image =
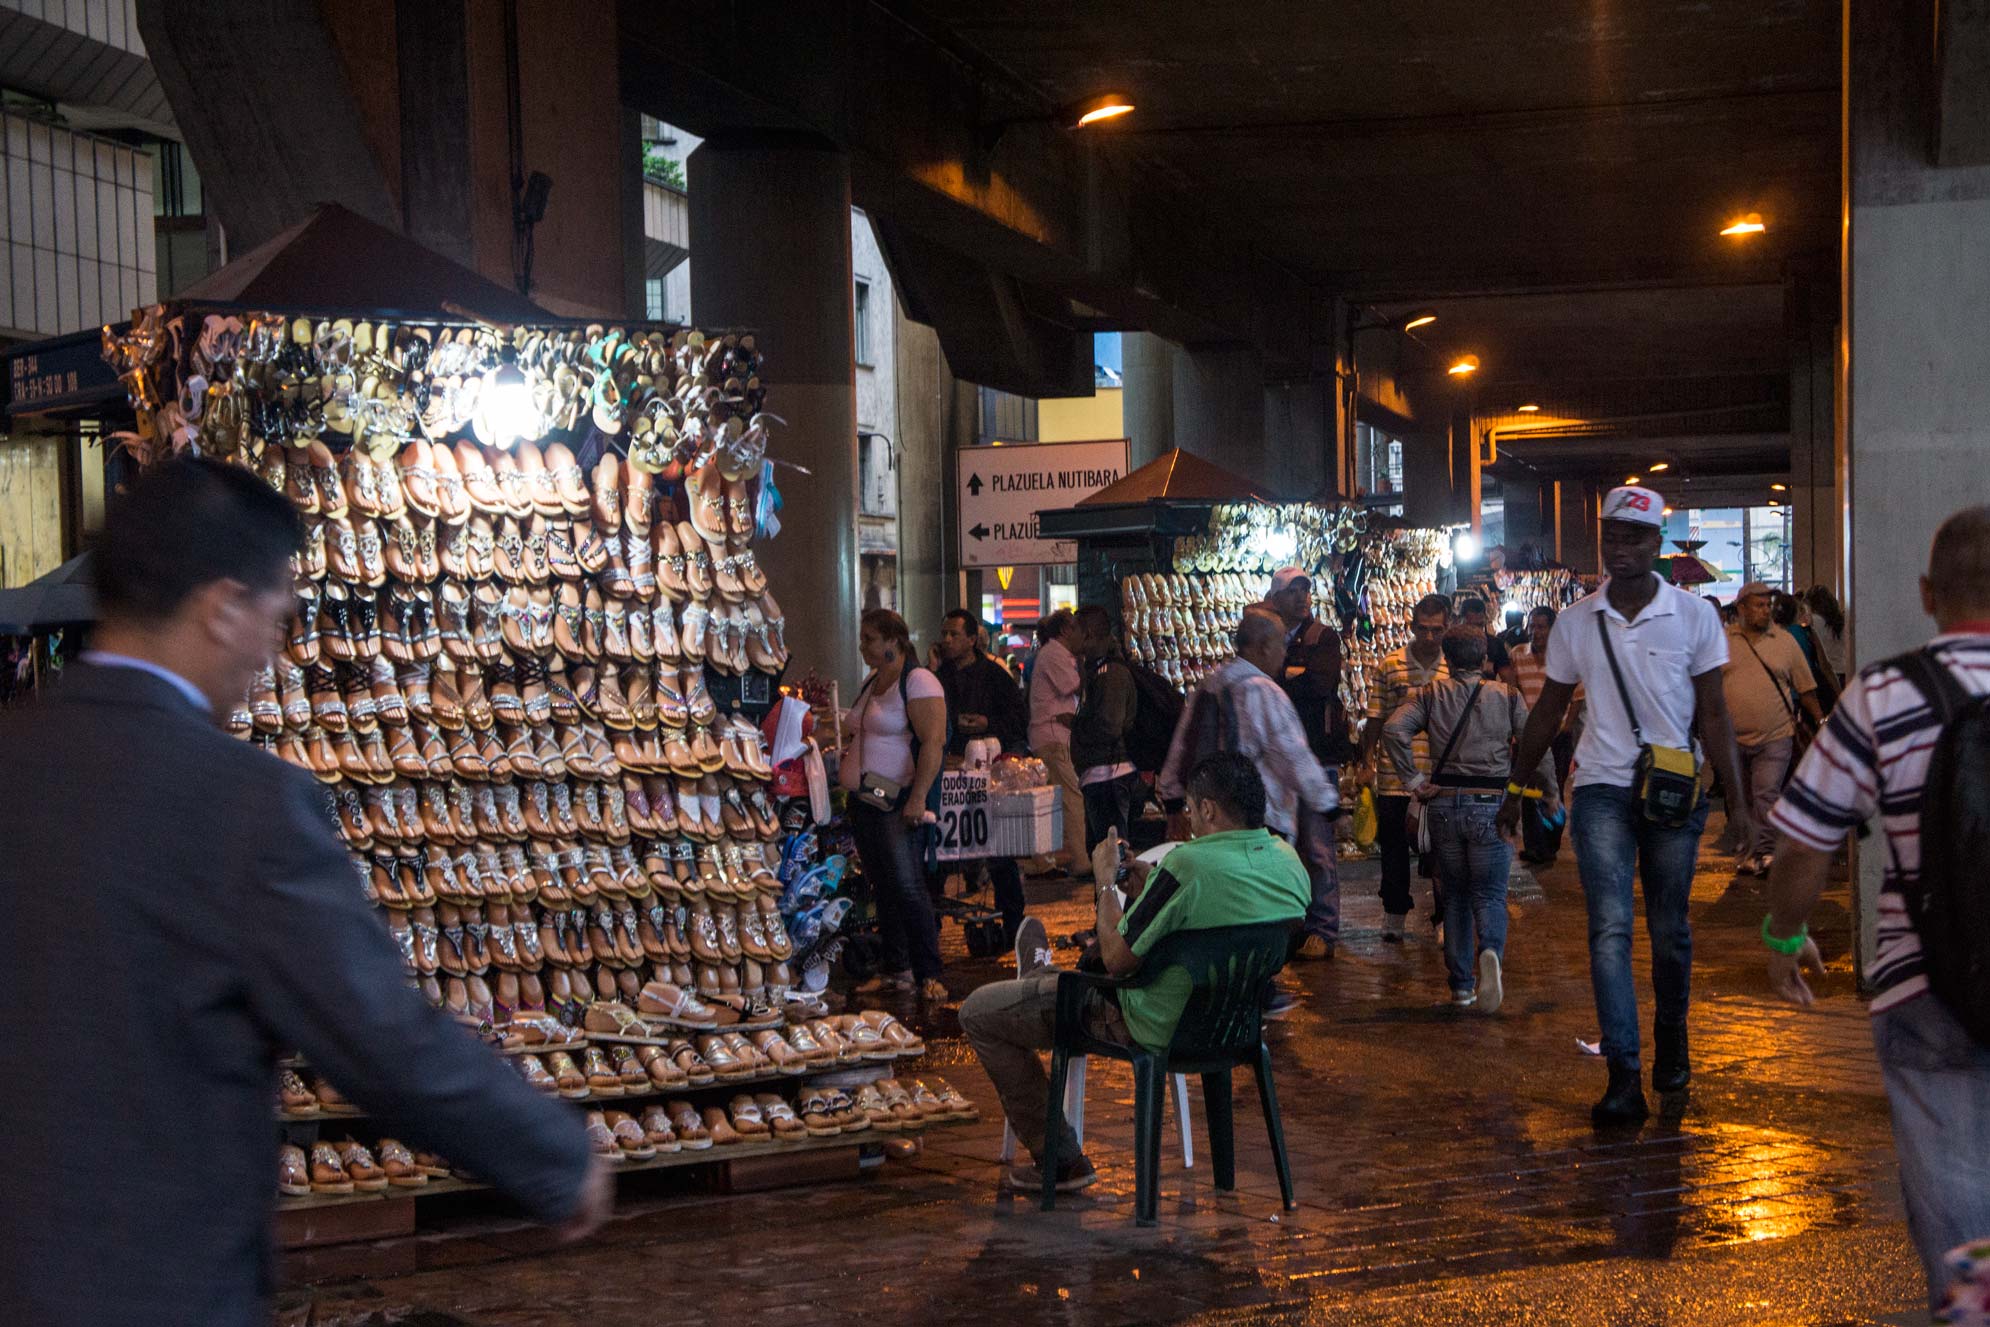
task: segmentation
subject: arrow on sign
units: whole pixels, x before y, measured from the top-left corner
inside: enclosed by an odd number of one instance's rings
[[[971,495],[978,496],[983,486],[983,484],[978,475],[972,475],[966,486]]]
[[[986,538],[990,532],[986,526],[979,523],[969,529],[968,533],[978,541]]]

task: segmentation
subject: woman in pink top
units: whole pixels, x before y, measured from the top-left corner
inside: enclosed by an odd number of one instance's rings
[[[944,1001],[937,923],[917,846],[931,794],[935,791],[945,755],[947,716],[944,691],[938,677],[918,664],[904,619],[890,610],[872,609],[861,617],[860,654],[873,672],[860,689],[850,715],[851,740],[839,764],[839,782],[848,794],[848,820],[878,917],[884,951],[882,971],[858,990],[918,989],[924,998]],[[866,794],[866,787],[896,789],[885,799]]]

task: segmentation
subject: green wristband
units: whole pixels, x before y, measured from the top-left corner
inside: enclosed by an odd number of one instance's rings
[[[1786,956],[1794,956],[1800,953],[1808,941],[1807,924],[1800,925],[1798,933],[1789,937],[1775,937],[1770,932],[1772,914],[1765,914],[1761,929],[1761,938],[1766,947],[1776,953]]]

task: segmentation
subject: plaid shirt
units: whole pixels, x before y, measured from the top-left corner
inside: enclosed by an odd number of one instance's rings
[[[1450,669],[1441,655],[1431,668],[1426,669],[1410,658],[1407,645],[1388,655],[1378,666],[1369,681],[1367,717],[1372,720],[1387,720],[1417,692],[1429,686],[1440,677],[1450,677]],[[1402,796],[1407,794],[1403,781],[1392,762],[1377,749],[1375,791],[1377,796]],[[1428,774],[1432,760],[1427,734],[1420,733],[1414,738],[1413,753],[1418,773]]]
[[[1279,834],[1294,834],[1302,810],[1332,813],[1339,805],[1338,792],[1313,753],[1296,709],[1280,685],[1247,660],[1234,657],[1201,683],[1177,723],[1166,762],[1156,778],[1156,790],[1166,803],[1181,799],[1197,752],[1192,751],[1198,699],[1227,705],[1234,730],[1235,750],[1257,763],[1267,794],[1266,824]]]

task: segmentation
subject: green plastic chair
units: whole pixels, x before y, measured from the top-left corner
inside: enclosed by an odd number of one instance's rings
[[[1140,1226],[1156,1225],[1162,1114],[1170,1073],[1200,1074],[1215,1189],[1235,1189],[1231,1074],[1235,1068],[1249,1064],[1255,1072],[1285,1209],[1294,1208],[1292,1179],[1274,1087],[1270,1052],[1262,1037],[1262,1007],[1267,984],[1285,963],[1294,923],[1278,922],[1184,931],[1165,936],[1145,957],[1140,971],[1125,979],[1069,970],[1059,974],[1044,1153],[1042,1210],[1053,1211],[1068,1067],[1072,1056],[1100,1056],[1130,1062],[1135,1076],[1136,1220]],[[1160,1049],[1098,1040],[1085,1029],[1084,1012],[1091,991],[1146,987],[1171,967],[1186,970],[1193,988],[1169,1046]]]

